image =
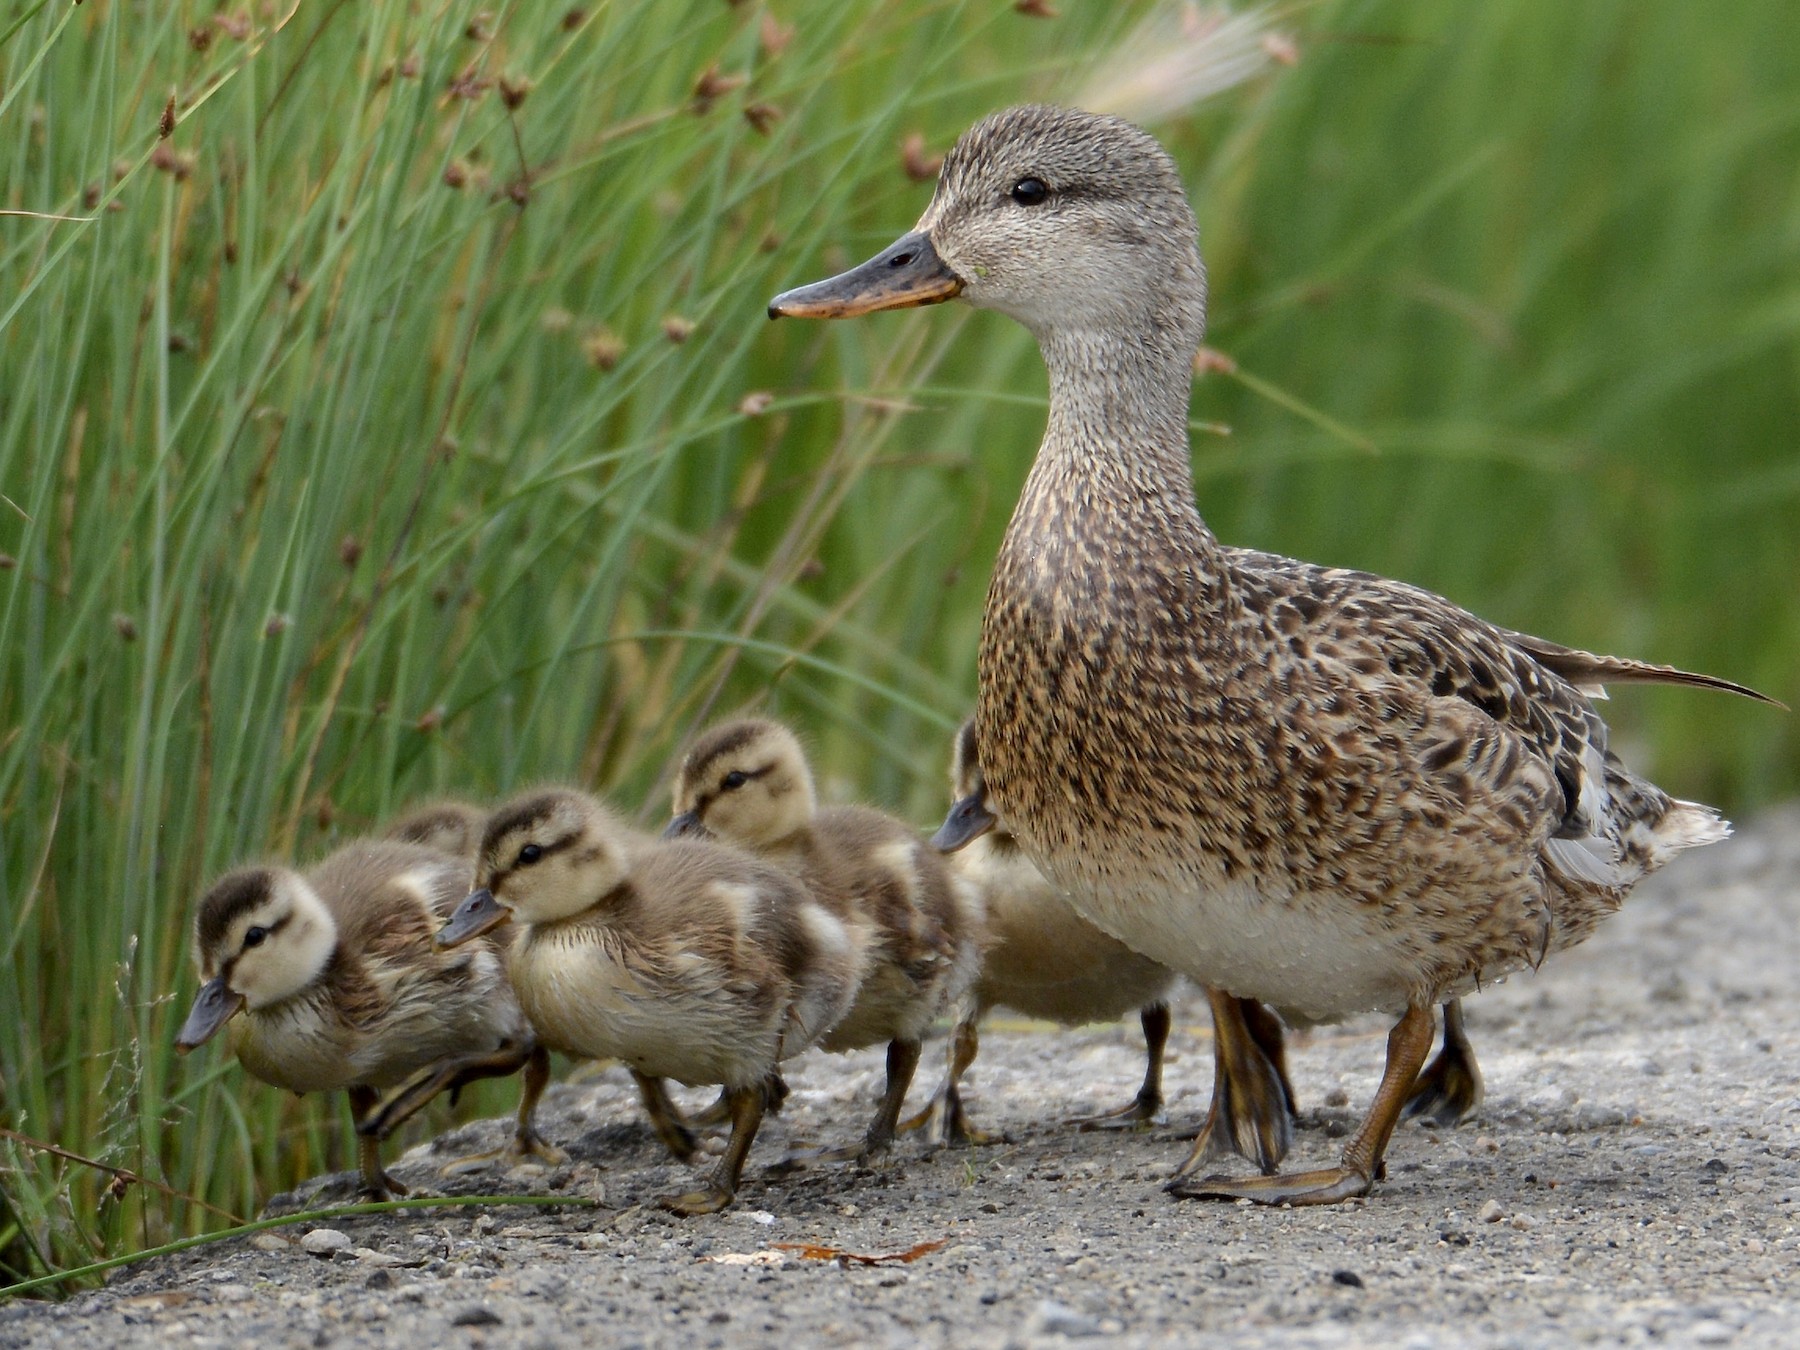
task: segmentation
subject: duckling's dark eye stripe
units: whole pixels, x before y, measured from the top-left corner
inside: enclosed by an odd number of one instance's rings
[[[569,834],[557,840],[537,845],[539,850],[536,860],[529,865],[534,867],[554,854],[567,850],[575,844],[581,836],[577,834]],[[497,890],[504,880],[521,869],[515,865],[494,871],[488,886],[489,890]]]

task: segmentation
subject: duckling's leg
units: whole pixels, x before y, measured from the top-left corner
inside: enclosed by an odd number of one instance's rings
[[[551,1069],[548,1050],[535,1045],[526,1062],[513,1139],[507,1149],[508,1156],[517,1159],[533,1156],[553,1166],[568,1162],[568,1156],[564,1151],[550,1143],[538,1130],[535,1123],[535,1112],[539,1101],[549,1082]]]
[[[715,1101],[699,1112],[686,1118],[689,1126],[712,1126],[727,1123],[731,1120],[729,1089],[722,1089]],[[780,1113],[790,1090],[778,1072],[769,1076],[764,1085],[764,1108],[766,1114],[774,1115]]]
[[[1285,1067],[1285,1051],[1279,1021],[1255,1000],[1236,998],[1219,989],[1207,988],[1214,1024],[1215,1081],[1212,1100],[1206,1120],[1189,1154],[1174,1174],[1176,1180],[1189,1176],[1206,1160],[1235,1151],[1256,1164],[1265,1175],[1274,1173],[1291,1145],[1293,1124],[1292,1094]]]
[[[1385,1150],[1435,1035],[1431,1008],[1416,1006],[1410,1007],[1390,1032],[1384,1075],[1369,1112],[1343,1152],[1339,1167],[1291,1174],[1237,1179],[1222,1177],[1172,1181],[1166,1189],[1183,1198],[1249,1199],[1258,1203],[1298,1205],[1330,1204],[1367,1194],[1383,1165]]]
[[[348,1091],[349,1104],[354,1124],[358,1127],[358,1142],[359,1160],[364,1192],[374,1200],[385,1200],[395,1195],[402,1196],[408,1194],[408,1188],[385,1172],[380,1159],[380,1141],[361,1132],[361,1125],[375,1107],[379,1095],[374,1088],[366,1086],[352,1086]]]
[[[969,1123],[960,1093],[960,1079],[980,1053],[978,1025],[983,1010],[976,1009],[959,1021],[952,1032],[947,1076],[943,1086],[924,1110],[898,1124],[897,1129],[903,1132],[930,1127],[932,1142],[958,1146],[978,1146],[1004,1142],[1004,1138],[978,1129]]]
[[[1077,1119],[1074,1123],[1082,1130],[1134,1127],[1154,1120],[1163,1107],[1162,1074],[1164,1052],[1173,1019],[1168,1004],[1154,1003],[1143,1008],[1140,1013],[1147,1054],[1145,1078],[1134,1100],[1122,1107],[1099,1115]]]
[[[887,1087],[876,1114],[859,1143],[832,1149],[807,1150],[788,1155],[778,1166],[786,1167],[805,1162],[857,1161],[887,1151],[892,1145],[901,1108],[921,1054],[922,1047],[920,1041],[895,1039],[889,1043],[887,1054]]]
[[[740,1183],[743,1166],[764,1114],[764,1103],[769,1093],[768,1083],[764,1082],[745,1088],[730,1089],[726,1094],[731,1113],[732,1131],[724,1154],[721,1158],[706,1189],[660,1197],[656,1201],[659,1207],[683,1215],[698,1215],[716,1212],[730,1203]]]
[[[1440,1052],[1419,1076],[1404,1110],[1403,1118],[1423,1117],[1434,1125],[1447,1128],[1456,1125],[1478,1107],[1483,1097],[1483,1080],[1470,1042],[1465,1031],[1460,999],[1452,999],[1443,1004],[1443,1040]]]
[[[663,1079],[646,1075],[633,1070],[633,1076],[638,1086],[645,1110],[656,1133],[676,1158],[686,1162],[698,1148],[698,1142],[669,1095]]]

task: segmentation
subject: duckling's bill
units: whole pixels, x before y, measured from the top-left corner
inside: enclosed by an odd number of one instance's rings
[[[940,303],[959,296],[965,283],[939,256],[926,232],[912,231],[864,263],[834,277],[783,292],[770,301],[768,312],[771,319],[781,317],[825,318],[852,317],[873,312]]]
[[[666,840],[682,838],[708,838],[709,834],[697,811],[688,811],[676,815],[665,828],[661,837]]]
[[[450,918],[434,937],[434,944],[442,950],[460,945],[509,921],[512,917],[510,909],[498,901],[490,889],[482,889],[472,893],[460,903]]]
[[[990,830],[996,823],[996,817],[985,807],[980,794],[972,794],[956,802],[950,809],[944,822],[930,840],[930,844],[941,853],[954,853]]]
[[[235,1014],[245,1006],[245,997],[227,986],[225,975],[221,974],[202,986],[186,1020],[177,1035],[175,1043],[178,1052],[185,1053],[205,1043]]]

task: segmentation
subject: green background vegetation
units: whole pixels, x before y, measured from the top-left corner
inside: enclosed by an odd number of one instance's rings
[[[495,794],[541,778],[585,781],[659,817],[667,758],[702,721],[759,702],[806,728],[830,792],[857,793],[928,822],[941,810],[947,735],[968,704],[985,573],[1041,428],[1044,377],[1026,334],[958,307],[824,326],[764,321],[771,293],[863,257],[912,223],[930,192],[901,168],[908,132],[936,153],[985,110],[1028,97],[1066,99],[1143,7],[1062,0],[1060,19],[1030,19],[1001,1],[556,4],[330,0],[285,4],[0,4],[0,209],[0,233],[0,1123],[247,1216],[275,1188],[345,1159],[341,1107],[252,1085],[215,1050],[177,1061],[168,1044],[189,997],[188,908],[211,874],[250,855],[309,857],[429,793]],[[1188,171],[1213,282],[1212,344],[1238,364],[1197,384],[1195,458],[1202,508],[1224,539],[1413,579],[1512,627],[1799,693],[1800,92],[1785,45],[1789,1],[1390,3],[1304,5],[1280,17],[1300,60],[1157,126]],[[1800,782],[1796,719],[1718,696],[1633,689],[1609,706],[1620,745],[1673,789],[1745,812]],[[198,1205],[139,1187],[106,1201],[104,1174],[1,1138],[0,1277],[220,1223]]]

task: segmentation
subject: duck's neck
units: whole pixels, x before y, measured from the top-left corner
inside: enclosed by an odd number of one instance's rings
[[[1133,534],[1142,538],[1145,531],[1207,553],[1217,547],[1199,514],[1193,493],[1188,430],[1193,344],[1178,334],[1136,334],[1078,329],[1059,329],[1038,334],[1050,381],[1050,411],[1044,442],[1025,492],[1035,514],[1046,509],[1060,513],[1094,511],[1129,517]]]

